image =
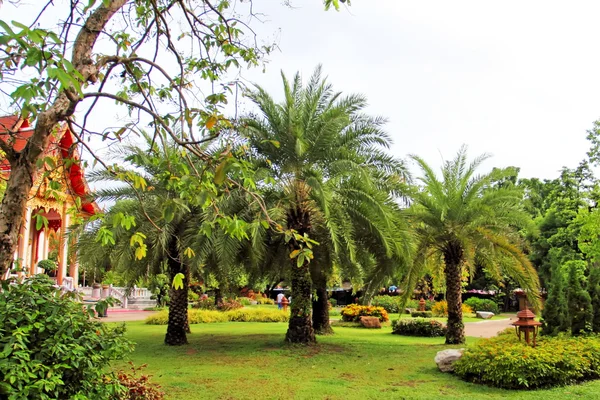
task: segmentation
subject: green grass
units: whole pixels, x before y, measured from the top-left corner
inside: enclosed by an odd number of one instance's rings
[[[162,345],[166,326],[151,326],[138,322],[128,323],[128,337],[137,343],[136,350],[131,357],[136,365],[148,364],[147,372],[153,375],[153,380],[161,385],[170,399],[383,399],[517,399],[561,400],[566,399],[600,399],[600,381],[550,390],[526,392],[500,390],[463,382],[452,375],[439,372],[433,360],[437,351],[448,348],[441,338],[416,338],[391,335],[389,326],[379,330],[336,328],[334,336],[320,337],[318,345],[305,348],[282,343],[287,327],[286,323],[222,323],[193,325],[189,345],[175,348]]]

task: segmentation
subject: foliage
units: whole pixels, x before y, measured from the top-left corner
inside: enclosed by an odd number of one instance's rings
[[[0,295],[0,349],[3,349],[0,359],[0,393],[11,399],[25,399],[86,398],[107,399],[119,394],[123,390],[112,373],[105,371],[111,361],[121,358],[133,349],[133,344],[124,338],[124,327],[112,327],[91,319],[73,293],[62,294],[45,275],[39,275],[26,279],[23,284],[9,284],[4,281]]]
[[[388,313],[399,313],[402,301],[401,297],[397,296],[380,295],[373,297],[371,303],[373,306],[380,307],[384,308]]]
[[[37,266],[38,267],[43,269],[47,272],[52,272],[57,270],[58,266],[56,262],[52,260],[49,259],[46,259],[38,261]]]
[[[119,397],[119,400],[162,400],[164,397],[164,393],[160,390],[160,386],[150,382],[150,376],[139,373],[148,365],[144,364],[136,368],[131,361],[129,362],[131,372],[128,372],[121,370],[117,373],[117,378],[119,382],[127,391]]]
[[[226,311],[204,310],[193,309],[188,311],[188,319],[190,324],[225,322],[287,322],[289,319],[289,311],[285,311],[272,308],[267,309],[263,308],[243,308]],[[168,321],[168,312],[165,310],[150,316],[145,320],[146,324],[153,325],[166,325]]]
[[[374,316],[379,318],[381,322],[385,322],[389,320],[388,312],[382,307],[370,306],[364,306],[355,304],[351,304],[341,309],[342,320],[348,322],[359,322],[361,316]]]
[[[330,305],[332,306],[330,307],[337,307],[337,300],[334,298],[329,298],[329,300],[328,300]]]
[[[420,306],[420,300],[415,299],[411,299],[406,302],[406,304],[405,308],[408,308],[417,310]],[[425,310],[427,311],[431,311],[435,303],[436,303],[435,300],[431,300],[427,299],[429,300],[425,300]],[[401,310],[397,311],[400,312]]]
[[[221,311],[227,311],[239,309],[243,307],[243,304],[237,300],[232,298],[228,299],[226,299],[218,305],[218,309]]]
[[[276,302],[272,299],[265,297],[257,297],[256,296],[255,301],[257,301],[257,304],[262,305],[274,305],[275,303]]]
[[[600,332],[600,267],[594,266],[590,268],[590,273],[588,279],[588,293],[590,294],[593,313],[592,320],[592,328],[593,332],[598,333]]]
[[[447,317],[448,315],[448,306],[447,301],[443,300],[435,303],[432,308],[432,314],[437,317]],[[467,304],[463,303],[462,305],[462,309],[463,315],[466,314],[471,314],[475,311]]]
[[[567,290],[566,295],[568,310],[568,321],[571,329],[571,333],[575,335],[586,333],[591,331],[593,314],[590,295],[584,288],[582,284],[582,276],[587,264],[582,261],[569,261],[564,265],[568,270]]]
[[[499,314],[499,310],[498,306],[496,302],[490,299],[483,299],[475,297],[471,297],[462,303],[471,308],[471,312],[465,311],[463,307],[463,312],[467,312],[470,313],[474,312],[479,311],[493,312],[495,315]]]
[[[207,310],[216,310],[215,299],[214,297],[203,297],[205,298],[200,298],[198,301],[193,304],[193,308]]]
[[[463,355],[454,366],[457,375],[468,381],[509,389],[532,389],[571,384],[577,382],[600,377],[600,338],[595,336],[572,338],[564,336],[552,337],[544,337],[536,343],[538,347],[534,348],[518,340],[515,335],[503,335],[495,338],[482,340],[474,346],[467,348]]]
[[[251,305],[251,299],[247,297],[238,297],[237,300],[242,306],[247,306]]]
[[[158,273],[150,276],[148,288],[156,298],[158,307],[165,307],[169,302],[169,298],[168,294],[169,290],[169,281],[167,275],[163,273]]]
[[[414,318],[432,318],[433,314],[432,315],[432,311],[412,311],[410,315]]]
[[[446,328],[441,322],[429,319],[421,319],[417,318],[412,320],[402,319],[392,321],[392,333],[395,334],[409,336],[432,337],[442,337],[446,335]]]
[[[565,291],[565,287],[564,277],[558,266],[553,269],[551,280],[549,283],[548,296],[542,314],[542,333],[545,335],[555,335],[561,332],[565,332],[569,330],[568,312]]]

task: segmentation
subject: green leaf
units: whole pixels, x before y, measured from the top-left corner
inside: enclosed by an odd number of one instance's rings
[[[181,273],[177,273],[174,277],[173,279],[172,286],[177,290],[183,289],[183,280],[185,279],[185,275]]]

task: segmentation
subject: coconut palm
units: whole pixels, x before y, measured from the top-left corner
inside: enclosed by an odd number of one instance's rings
[[[463,146],[453,160],[444,163],[440,179],[428,164],[420,157],[412,156],[422,171],[422,175],[419,179],[422,185],[413,187],[410,194],[413,204],[408,211],[416,236],[416,257],[407,278],[407,293],[411,293],[416,281],[427,268],[443,272],[446,282],[446,297],[448,305],[447,344],[464,343],[464,329],[462,318],[461,282],[466,268],[472,275],[476,266],[481,266],[497,276],[503,273],[516,280],[527,293],[531,304],[539,307],[539,281],[536,271],[522,250],[521,240],[515,230],[528,226],[531,218],[522,210],[522,192],[513,185],[494,186],[493,182],[503,179],[510,171],[497,169],[488,174],[476,175],[476,170],[488,156],[484,155],[477,158],[469,164],[467,160],[466,147]]]
[[[314,277],[318,284],[315,306],[321,311],[314,316],[322,320],[320,330],[329,331],[325,278],[334,264],[360,268],[361,253],[369,250],[358,247],[356,232],[367,230],[388,258],[404,255],[407,243],[392,191],[386,188],[400,182],[407,174],[403,164],[386,153],[391,140],[382,129],[385,119],[365,115],[366,99],[359,95],[343,96],[321,77],[320,66],[311,77],[305,89],[298,73],[291,82],[282,74],[285,100],[278,103],[259,85],[247,95],[260,110],[260,115],[244,119],[242,129],[255,162],[269,177],[260,183],[269,190],[264,199],[272,209],[279,209],[283,228],[289,232],[283,243],[291,260],[290,273],[292,290],[291,317],[286,337],[288,342],[307,343],[315,341],[311,312],[311,297]],[[305,235],[321,243],[310,251],[306,249]],[[297,258],[304,253],[314,258],[307,257]]]

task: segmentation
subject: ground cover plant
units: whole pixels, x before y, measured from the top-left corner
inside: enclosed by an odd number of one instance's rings
[[[514,334],[506,334],[497,337],[482,341],[466,350],[462,357],[455,365],[456,374],[466,380],[487,385],[511,389],[539,388],[571,384],[585,380],[596,379],[600,378],[600,337],[595,336],[581,337],[576,338],[564,336],[552,337],[545,337],[538,341],[536,349],[527,345],[523,342],[518,340]]]
[[[214,323],[221,322],[287,322],[289,319],[289,312],[272,308],[251,308],[247,308],[235,309],[222,312],[214,310],[190,309],[188,312],[188,320],[190,324]],[[150,325],[166,325],[168,322],[168,310],[163,310],[148,317],[145,322]]]
[[[600,380],[579,385],[534,391],[516,391],[499,389],[463,381],[454,375],[440,372],[433,361],[436,352],[452,347],[443,344],[444,338],[428,338],[391,335],[391,327],[374,330],[334,327],[335,335],[321,337],[316,345],[301,348],[284,343],[282,337],[287,328],[285,323],[262,324],[258,323],[222,323],[195,325],[189,338],[189,345],[177,347],[163,346],[162,341],[166,327],[146,325],[142,321],[127,323],[127,336],[137,344],[131,358],[135,365],[148,364],[144,372],[151,375],[167,394],[167,399],[293,399],[319,399],[344,400],[381,398],[429,400],[436,399],[492,399],[535,400],[593,399],[600,391]],[[468,343],[476,342],[475,338],[467,338]],[[128,369],[125,364],[118,369]]]

